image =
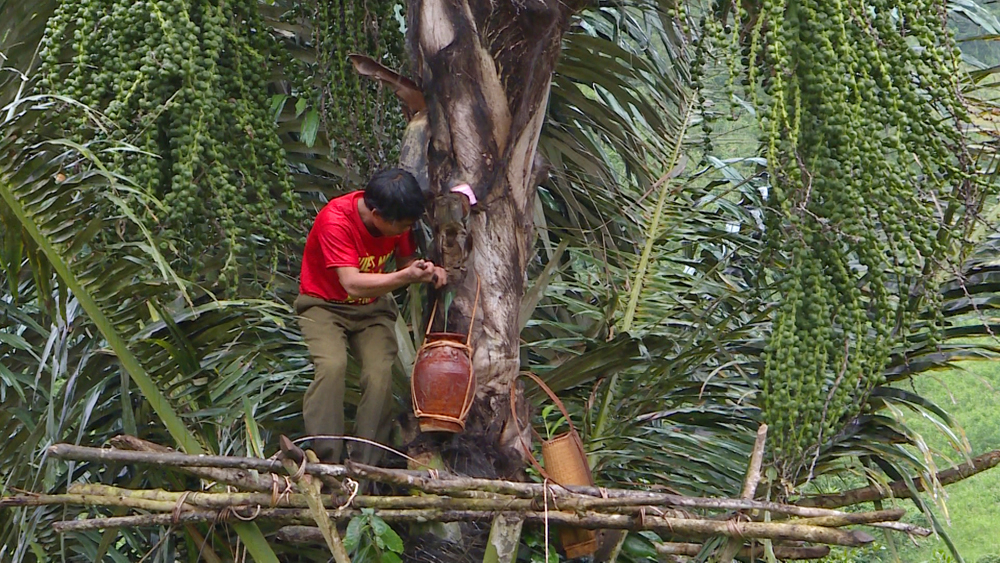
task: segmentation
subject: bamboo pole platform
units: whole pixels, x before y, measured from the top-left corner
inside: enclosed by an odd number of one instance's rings
[[[866,531],[848,526],[865,526],[925,537],[931,530],[900,522],[904,509],[857,512],[754,500],[753,492],[760,477],[760,462],[766,428],[761,429],[740,499],[690,497],[644,491],[469,478],[437,472],[388,469],[348,462],[343,465],[324,464],[283,438],[281,452],[271,459],[185,454],[132,437],[117,437],[107,449],[56,443],[48,449],[50,458],[100,464],[153,465],[229,485],[230,492],[146,490],[80,483],[59,494],[24,493],[0,498],[0,508],[58,505],[126,509],[123,516],[76,519],[52,523],[56,533],[122,528],[222,522],[232,519],[266,521],[282,526],[277,537],[326,542],[338,563],[349,561],[334,523],[352,518],[369,508],[387,522],[487,522],[502,514],[533,523],[591,529],[656,531],[672,541],[656,545],[662,555],[688,555],[710,538],[725,537],[725,553],[731,557],[758,553],[762,541],[775,542],[774,548],[788,559],[816,559],[827,555],[829,546],[860,547],[876,539]],[[377,496],[357,494],[357,481],[385,483],[409,494]]]

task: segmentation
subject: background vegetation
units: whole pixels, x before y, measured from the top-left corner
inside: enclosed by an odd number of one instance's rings
[[[402,5],[391,1],[369,2],[390,26],[373,27],[360,2],[345,1],[343,12],[320,9],[310,1],[237,2],[245,16],[209,22],[234,50],[218,60],[271,53],[242,78],[254,91],[230,84],[219,90],[269,112],[286,170],[259,168],[271,184],[272,231],[251,229],[254,212],[237,198],[198,212],[193,232],[178,231],[167,190],[147,189],[128,166],[150,174],[147,152],[169,151],[171,123],[158,122],[157,136],[108,109],[120,89],[90,93],[91,112],[64,95],[85,99],[91,63],[80,20],[115,29],[104,17],[134,2],[63,2],[71,45],[48,45],[46,67],[34,55],[58,2],[0,0],[0,195],[0,470],[3,494],[20,490],[57,492],[76,479],[172,489],[199,485],[167,474],[48,462],[44,447],[63,441],[97,445],[122,432],[195,451],[269,456],[279,434],[300,435],[300,401],[311,371],[288,304],[295,291],[297,241],[307,224],[291,209],[300,203],[307,218],[327,199],[355,187],[369,169],[391,163],[402,119],[388,93],[352,77],[340,55],[350,51],[379,52],[390,67],[401,64]],[[522,367],[540,373],[566,400],[584,435],[598,482],[709,496],[738,494],[751,442],[759,421],[762,356],[776,300],[769,278],[761,274],[762,232],[770,185],[758,147],[757,109],[729,89],[722,64],[700,76],[705,102],[694,95],[690,65],[708,4],[639,1],[591,5],[566,36],[540,150],[552,167],[536,202],[537,255],[531,265],[523,310]],[[970,454],[958,429],[966,415],[990,413],[994,363],[961,363],[966,372],[935,372],[959,360],[996,358],[997,342],[967,338],[993,332],[996,249],[983,221],[976,253],[950,270],[938,272],[943,291],[935,309],[920,313],[946,319],[939,344],[919,334],[893,349],[885,376],[845,431],[820,445],[817,487],[860,485],[855,468],[861,459],[879,463],[879,479],[936,471],[948,464],[926,452],[947,452],[951,461],[1000,445],[968,424]],[[43,509],[0,512],[0,561],[79,560],[194,560],[201,535],[221,559],[238,559],[255,536],[244,529],[239,541],[218,527],[54,536],[45,523],[78,515],[70,509]],[[968,73],[958,77],[979,129],[970,130],[983,179],[993,181],[997,4],[964,0],[947,4],[962,38]],[[994,554],[957,505],[967,489],[983,510],[998,477],[988,474],[954,488],[949,510],[956,553],[943,541],[913,552],[896,543],[902,561]],[[177,122],[189,119],[203,94],[180,67],[176,82],[155,82],[144,115],[178,107]],[[408,409],[404,382],[417,342],[422,295],[415,291],[400,296],[399,410]],[[171,5],[170,17],[218,12],[219,2],[144,1],[140,15]],[[928,525],[946,519],[942,504],[927,496],[911,517]],[[622,558],[645,561],[652,544],[647,536],[633,536]],[[230,204],[252,220],[204,230]],[[320,558],[306,547],[273,545],[283,561]],[[836,554],[841,560],[892,559],[892,545],[864,553]],[[176,157],[165,174],[188,183],[197,173]],[[177,145],[209,153],[189,131],[178,131]],[[704,116],[713,103],[731,116],[708,123]],[[251,245],[230,244],[233,231],[255,237]],[[540,554],[537,530],[527,530],[525,544]],[[226,168],[229,186],[254,181]],[[539,408],[535,426],[559,426]],[[950,381],[955,402],[932,381]],[[176,106],[170,86],[190,97]],[[254,130],[269,123],[255,113]]]

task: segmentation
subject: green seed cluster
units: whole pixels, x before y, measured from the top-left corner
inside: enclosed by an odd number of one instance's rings
[[[273,265],[294,230],[283,227],[283,219],[300,220],[303,214],[289,178],[284,152],[277,135],[268,95],[269,70],[279,46],[272,38],[258,11],[258,0],[62,0],[50,21],[43,42],[42,89],[74,98],[104,113],[114,126],[107,130],[88,128],[82,112],[71,112],[66,125],[77,136],[129,142],[140,150],[119,153],[113,165],[166,204],[167,216],[154,218],[166,246],[172,244],[191,268],[209,268],[208,276],[218,275],[223,286],[234,286],[240,273]]]
[[[364,54],[392,69],[399,70],[404,54],[404,40],[395,11],[399,4],[392,0],[333,0],[322,2],[297,2],[283,17],[286,21],[311,21],[312,31],[309,40],[315,56],[308,61],[302,58],[288,62],[293,69],[293,89],[300,100],[306,100],[309,112],[317,112],[330,145],[330,157],[351,174],[364,178],[398,159],[398,141],[406,125],[405,118],[391,89],[383,87],[371,79],[358,76],[348,58],[349,54]]]
[[[761,405],[775,459],[783,477],[793,483],[808,469],[818,449],[860,413],[872,388],[884,382],[883,373],[891,348],[920,322],[916,312],[938,299],[931,275],[953,256],[986,188],[976,174],[960,128],[967,116],[958,91],[958,53],[944,23],[943,0],[763,0],[758,14],[740,13],[737,29],[753,30],[742,53],[750,96],[758,107],[771,184],[766,232],[768,254],[780,298],[764,360]]]
[[[693,56],[690,68],[691,83],[696,93],[697,108],[700,119],[702,150],[702,160],[699,165],[707,165],[707,157],[714,153],[713,139],[715,135],[714,124],[722,117],[734,122],[739,112],[739,106],[734,94],[736,90],[735,80],[739,49],[736,41],[737,35],[729,33],[724,25],[725,17],[716,10],[700,18],[697,32],[693,40]],[[708,69],[720,66],[727,70],[725,82],[712,84]],[[725,107],[715,101],[709,101],[710,97],[720,100],[725,100]]]
[[[691,83],[696,93],[698,106],[701,119],[703,159],[699,165],[705,164],[707,157],[713,153],[714,149],[712,142],[713,134],[712,123],[715,117],[714,112],[707,105],[706,74],[706,66],[710,55],[709,46],[716,37],[717,20],[710,17],[702,16],[698,27],[699,31],[694,40],[694,55],[691,66]]]

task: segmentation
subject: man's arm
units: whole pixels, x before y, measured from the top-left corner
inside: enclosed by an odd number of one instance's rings
[[[412,283],[434,283],[437,288],[447,284],[447,274],[443,269],[427,261],[410,259],[403,268],[391,273],[361,273],[358,268],[350,267],[339,267],[335,269],[342,286],[350,296],[361,298],[372,298],[380,296]]]

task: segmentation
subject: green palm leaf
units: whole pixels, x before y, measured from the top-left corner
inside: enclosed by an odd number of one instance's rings
[[[40,301],[45,302],[52,286],[59,287],[59,313],[49,313],[53,319],[68,319],[67,308],[78,306],[108,346],[178,446],[189,453],[203,453],[204,447],[182,420],[177,408],[161,389],[166,370],[153,343],[128,337],[149,318],[147,303],[165,295],[184,296],[183,287],[156,279],[176,280],[148,236],[131,239],[111,236],[116,226],[135,218],[128,205],[134,194],[101,166],[97,156],[87,147],[63,141],[30,141],[41,137],[47,114],[57,105],[71,101],[37,96],[15,97],[0,116],[0,208],[7,251],[4,269],[13,285],[17,285],[21,263],[18,255],[22,249],[31,263]],[[55,437],[59,425],[51,396],[45,424],[19,428],[12,418],[6,421],[13,442],[35,443],[43,432]],[[259,561],[278,561],[258,529],[252,523],[234,526]],[[116,379],[97,380],[78,420],[78,441],[103,395],[106,383]],[[29,527],[24,519],[18,529],[32,537],[42,513],[34,512]],[[107,360],[94,364],[104,377],[119,370]],[[48,343],[67,342],[59,333],[49,333]],[[71,410],[68,402],[63,404],[62,421]],[[53,371],[52,390],[62,387]],[[41,475],[54,476],[51,463]],[[67,396],[74,385],[74,377],[67,382]],[[34,455],[34,448],[27,448],[20,456]],[[49,489],[56,484],[49,479],[45,484]],[[126,385],[121,396],[128,397]],[[11,243],[14,234],[21,240]],[[16,373],[7,369],[8,378]],[[90,338],[90,347],[98,342]]]
[[[131,286],[138,273],[138,266],[127,254],[109,264],[99,253],[80,254],[78,250],[91,243],[96,232],[90,226],[99,222],[80,220],[94,215],[92,209],[106,205],[99,201],[103,190],[113,191],[114,179],[104,171],[84,171],[59,183],[57,175],[82,163],[75,161],[77,153],[89,154],[88,148],[67,143],[44,143],[31,146],[14,141],[1,144],[5,154],[4,164],[0,171],[0,195],[5,205],[4,216],[15,223],[6,227],[10,232],[19,226],[47,261],[92,320],[143,393],[178,445],[186,452],[197,454],[205,451],[146,371],[124,337],[121,328],[130,328],[132,319],[128,312],[112,307],[121,295],[114,290]],[[37,109],[30,106],[46,102],[43,98],[29,97],[13,101],[4,111],[17,117],[3,123],[4,130],[32,127],[27,121]]]

